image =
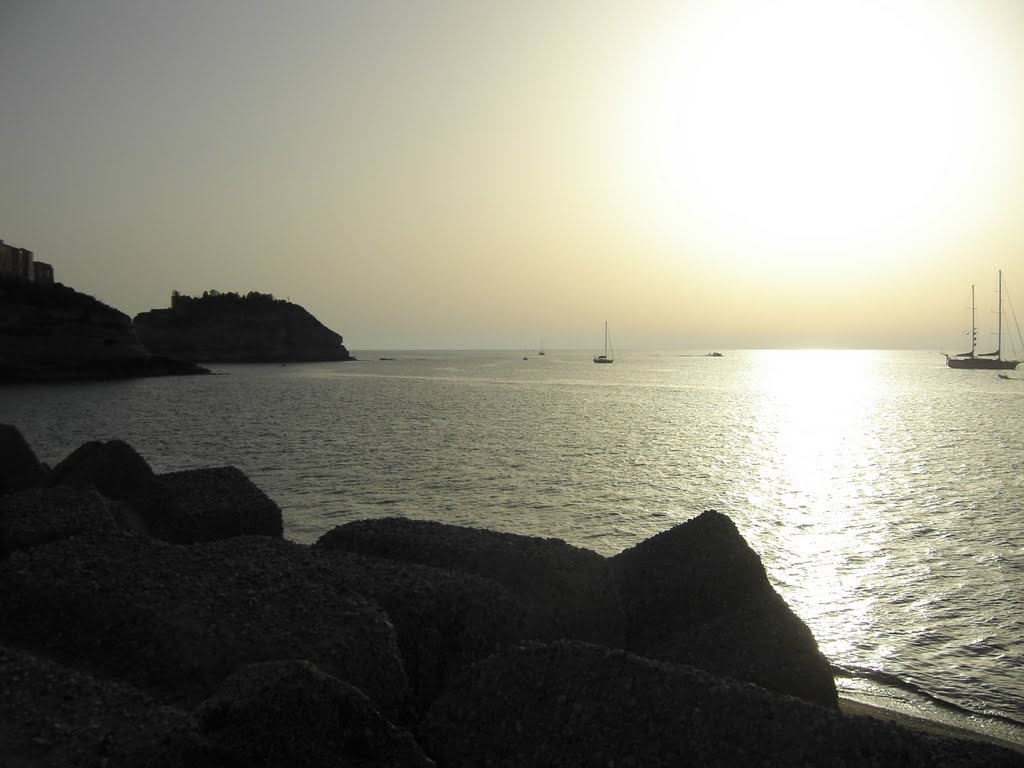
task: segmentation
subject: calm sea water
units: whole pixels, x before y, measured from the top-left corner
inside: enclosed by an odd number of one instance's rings
[[[524,360],[521,352],[356,352],[360,362],[279,366],[217,366],[218,376],[0,389],[0,421],[18,425],[41,459],[53,465],[86,440],[120,438],[132,444],[158,472],[229,464],[237,466],[283,507],[287,537],[309,543],[337,524],[360,518],[398,515],[547,536],[610,555],[713,507],[729,515],[764,562],[773,584],[810,627],[836,669],[838,687],[849,697],[974,728],[1024,743],[1024,534],[1020,531],[1024,496],[1024,374],[948,370],[941,356],[922,352],[776,351],[727,352],[721,359],[682,353],[619,353],[613,366],[594,366],[589,353],[553,351]]]

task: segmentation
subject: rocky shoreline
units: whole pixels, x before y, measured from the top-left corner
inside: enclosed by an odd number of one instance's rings
[[[810,631],[771,587],[761,562],[726,516],[710,510],[611,558],[555,540],[396,518],[352,522],[335,528],[309,546],[285,540],[280,508],[235,467],[158,474],[123,441],[87,442],[52,469],[42,465],[14,425],[0,425],[0,723],[1,766],[536,766],[821,765],[1020,766],[1024,754],[993,745],[911,730],[898,724],[842,714],[829,667]]]

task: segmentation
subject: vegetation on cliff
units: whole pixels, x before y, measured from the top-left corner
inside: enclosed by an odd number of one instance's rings
[[[354,359],[345,347],[341,335],[329,329],[302,307],[285,300],[275,299],[273,295],[254,292],[244,294],[208,290],[197,298],[173,290],[170,309],[156,309],[141,313],[133,319],[142,343],[153,353],[208,362],[242,362],[341,361]]]
[[[130,319],[128,315],[105,304],[92,296],[77,291],[61,283],[43,284],[33,283],[11,275],[0,275],[0,305],[6,309],[13,306],[32,306],[41,310],[61,309],[65,311],[94,312],[121,318],[127,323]],[[4,320],[10,321],[11,314],[8,309],[0,317]]]

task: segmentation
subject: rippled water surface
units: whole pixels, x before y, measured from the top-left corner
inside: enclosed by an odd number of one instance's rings
[[[994,372],[948,370],[936,353],[815,351],[738,352],[715,358],[677,353],[619,355],[613,366],[594,366],[588,354],[550,351],[544,357],[505,352],[362,352],[360,362],[306,365],[216,367],[224,375],[81,385],[17,387],[0,390],[0,421],[17,424],[42,460],[53,465],[86,440],[120,438],[130,442],[158,472],[230,464],[240,468],[283,507],[288,537],[309,543],[338,523],[365,517],[402,515],[560,538],[609,556],[712,507],[729,515],[763,560],[774,585],[812,630],[839,673],[838,683],[846,693],[903,696],[967,713],[1024,722],[1024,628],[1022,504],[1024,497],[1024,372],[1000,380]]]

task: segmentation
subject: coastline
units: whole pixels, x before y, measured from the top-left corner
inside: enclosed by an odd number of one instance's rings
[[[993,721],[978,721],[966,716],[943,715],[937,712],[924,712],[909,704],[898,704],[890,700],[884,705],[858,698],[847,692],[839,692],[839,709],[846,717],[869,718],[898,725],[925,734],[942,737],[978,741],[1009,749],[1024,754],[1024,738],[1015,739],[1012,726],[1001,727]]]
[[[958,727],[971,713],[915,700],[862,678],[837,697],[836,677],[809,630],[772,588],[759,558],[727,516],[710,509],[609,558],[564,541],[399,517],[348,521],[307,545],[286,538],[279,506],[233,465],[157,474],[129,444],[119,440],[86,442],[53,468],[40,463],[16,427],[0,424],[0,446],[11,456],[0,469],[0,589],[5,595],[0,662],[9,685],[0,718],[15,723],[11,754],[17,763],[72,765],[98,753],[110,766],[257,764],[273,753],[285,764],[333,765],[341,745],[357,761],[382,765],[567,764],[630,762],[667,768],[684,761],[727,766],[757,762],[785,765],[943,765],[984,768],[1024,765],[1024,724],[977,716],[977,728]],[[122,713],[108,725],[96,713]]]

